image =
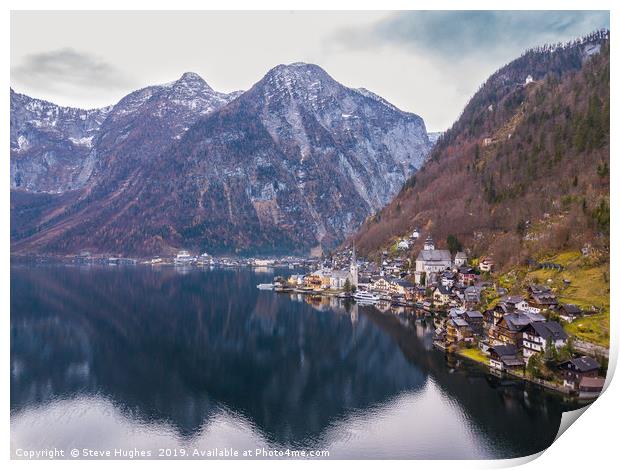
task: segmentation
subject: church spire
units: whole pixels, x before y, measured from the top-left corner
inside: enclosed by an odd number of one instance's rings
[[[434,242],[430,234],[429,234],[426,239],[424,245],[424,250],[434,250],[435,248]]]
[[[351,284],[355,287],[357,287],[358,281],[358,270],[357,261],[356,257],[355,244],[353,244],[351,260],[350,267],[351,280]]]

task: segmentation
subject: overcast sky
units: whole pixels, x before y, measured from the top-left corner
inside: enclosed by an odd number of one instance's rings
[[[518,56],[527,48],[546,43],[565,41],[600,28],[609,28],[609,12],[494,11],[388,12],[58,12],[13,12],[11,16],[11,86],[17,91],[65,105],[90,108],[112,104],[135,88],[175,80],[186,71],[198,72],[214,89],[225,92],[248,88],[276,64],[302,61],[318,64],[337,80],[348,86],[368,88],[404,110],[417,113],[424,118],[429,131],[446,130],[459,115],[471,95],[493,71]]]

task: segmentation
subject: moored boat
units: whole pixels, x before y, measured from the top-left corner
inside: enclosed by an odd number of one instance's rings
[[[375,303],[379,301],[380,297],[377,295],[367,291],[357,291],[353,296],[354,299],[360,303]]]

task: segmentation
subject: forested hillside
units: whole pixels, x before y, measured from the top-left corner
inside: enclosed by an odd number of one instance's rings
[[[605,257],[609,247],[609,110],[610,103],[609,32],[601,31],[573,43],[560,46],[547,46],[529,51],[491,76],[473,97],[455,124],[440,138],[423,168],[408,180],[396,198],[380,212],[368,218],[353,240],[362,254],[375,254],[417,227],[425,234],[430,232],[440,244],[451,234],[470,249],[470,256],[492,255],[498,267],[506,267],[534,258],[590,245]]]

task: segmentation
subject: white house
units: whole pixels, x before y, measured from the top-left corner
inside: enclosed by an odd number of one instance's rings
[[[288,279],[288,283],[293,286],[302,286],[304,283],[304,275],[300,274],[292,274]]]
[[[467,262],[467,257],[465,253],[461,251],[456,253],[454,261],[454,266],[458,268],[459,267],[465,265]]]
[[[391,292],[392,288],[390,284],[391,280],[384,276],[375,279],[371,286],[371,290],[377,293],[388,294]]]
[[[525,305],[521,304],[518,308],[520,310],[528,313],[535,314],[540,314],[541,310],[540,308],[534,307],[529,304],[530,303],[524,302]]]
[[[409,248],[409,242],[405,239],[403,239],[398,242],[397,247],[400,250],[408,250]]]
[[[479,267],[480,271],[485,272],[490,272],[492,269],[494,264],[491,258],[487,257],[485,257],[480,260]]]
[[[441,276],[441,277],[440,281],[442,285],[446,287],[451,288],[454,286],[455,282],[455,277],[454,273],[450,271],[445,271]]]
[[[562,347],[566,344],[568,337],[560,324],[554,321],[541,322],[531,322],[523,331],[523,357],[527,360],[536,353],[544,352],[548,341],[555,346],[556,349]]]
[[[522,311],[526,311],[529,305],[525,299],[521,296],[515,295],[513,296],[509,295],[501,297],[500,302],[506,304],[510,308]]]
[[[439,285],[433,293],[433,301],[435,305],[445,305],[449,303],[450,297],[450,291],[446,286]]]

